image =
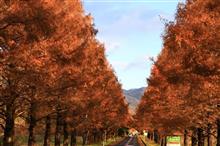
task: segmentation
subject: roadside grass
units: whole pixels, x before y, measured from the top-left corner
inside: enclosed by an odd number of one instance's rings
[[[15,137],[15,145],[23,146],[27,146],[28,141],[28,137],[26,136],[18,136],[20,137]],[[43,144],[43,136],[37,135],[36,136],[36,146],[42,146]],[[82,139],[81,137],[77,137],[77,145],[82,145]],[[55,144],[54,143],[54,139],[52,136],[50,140],[51,141],[51,145]],[[61,138],[61,146],[63,146],[63,141]]]
[[[89,146],[108,146],[112,144],[116,143],[122,140],[124,138],[120,137],[115,137],[117,138],[111,138],[107,140],[107,141],[103,143],[104,142],[100,142],[95,144],[86,145]]]
[[[151,140],[150,140],[144,136],[143,135],[141,136],[140,137],[147,146],[160,146],[160,145]]]
[[[115,137],[117,138],[113,138],[107,139],[107,141],[103,143],[103,142],[96,143],[94,144],[89,144],[85,146],[108,146],[112,144],[116,143],[122,140],[124,138],[120,137]],[[19,136],[15,137],[15,145],[23,146],[27,146],[28,141],[28,137],[26,136],[20,136],[18,137]],[[43,136],[39,135],[36,135],[36,146],[42,146],[43,144]],[[81,146],[82,144],[82,137],[78,136],[80,137],[77,137],[77,146]],[[55,138],[51,137],[51,145],[55,144],[54,143],[54,139]],[[61,146],[63,146],[62,143],[62,139],[61,142]],[[0,146],[1,144],[1,138],[0,140]]]

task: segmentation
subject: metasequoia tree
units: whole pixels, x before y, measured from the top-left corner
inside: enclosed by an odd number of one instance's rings
[[[85,98],[81,98],[81,106],[82,110],[81,115],[84,115],[80,121],[81,121],[79,125],[77,125],[75,129],[82,129],[78,132],[82,133],[85,143],[88,138],[89,142],[99,140],[98,135],[103,134],[107,127],[105,126],[105,122],[109,123],[109,129],[111,125],[119,124],[112,129],[115,130],[121,126],[119,122],[115,123],[111,119],[107,119],[112,112],[116,116],[111,118],[125,118],[123,123],[126,123],[126,116],[128,116],[127,107],[124,101],[124,97],[122,95],[121,87],[118,82],[117,78],[114,75],[112,70],[104,57],[104,50],[102,45],[97,44],[92,46],[91,47],[93,51],[89,53],[88,59],[89,58],[94,61],[87,61],[87,66],[82,71],[83,76],[87,81],[82,88],[78,90],[77,95]],[[124,109],[124,112],[119,114],[118,112],[121,108]],[[118,104],[114,104],[116,99],[118,102]],[[89,66],[94,66],[94,68],[90,68]],[[95,139],[91,140],[91,137]]]
[[[105,57],[104,48],[95,38],[97,32],[93,26],[91,16],[84,14],[80,1],[62,0],[42,0],[38,1],[32,0],[26,1],[18,0],[5,1],[7,0],[1,0],[0,17],[0,101],[0,108],[1,126],[4,131],[4,146],[14,146],[14,134],[15,122],[17,118],[21,118],[27,121],[29,134],[28,145],[35,145],[35,128],[40,120],[45,120],[45,126],[44,146],[50,145],[51,124],[55,124],[55,146],[61,145],[61,137],[64,136],[63,145],[69,145],[68,137],[71,133],[71,145],[75,145],[76,130],[89,131],[96,129],[97,131],[110,129],[115,131],[127,121],[128,117],[127,106],[122,95],[121,87],[111,68],[109,66]],[[122,122],[116,122],[115,119],[126,119]],[[93,111],[99,114],[99,116],[93,115]]]
[[[41,67],[45,67],[42,61],[45,61],[47,58],[43,55],[44,51],[39,45],[44,46],[43,40],[50,36],[54,27],[50,26],[49,20],[50,16],[49,12],[45,9],[39,6],[40,1],[39,3],[31,1],[26,2],[22,1],[1,1],[2,5],[0,15],[1,15],[0,26],[1,24],[0,32],[1,64],[1,107],[5,122],[4,131],[4,145],[13,145],[14,125],[15,118],[21,115],[30,113],[23,110],[28,104],[32,105],[34,99],[38,89],[36,86],[42,86],[41,76],[44,76],[44,72],[42,72]],[[45,13],[45,15],[41,14]]]
[[[148,81],[149,86],[146,90],[145,94],[140,105],[138,114],[144,110],[146,115],[151,115],[152,118],[148,121],[152,128],[155,128],[168,131],[185,131],[183,129],[195,131],[187,134],[189,134],[197,139],[199,146],[204,145],[204,136],[206,135],[210,146],[210,136],[212,133],[214,128],[216,127],[217,139],[217,145],[219,145],[219,105],[220,101],[219,92],[219,85],[220,78],[219,67],[219,39],[220,37],[219,32],[220,10],[219,12],[220,4],[215,0],[189,0],[184,4],[179,4],[175,21],[166,24],[166,30],[164,36],[163,35],[164,43],[163,50],[154,63],[156,70],[153,69],[152,74]],[[153,96],[150,91],[154,90]],[[193,141],[192,144],[196,144]]]

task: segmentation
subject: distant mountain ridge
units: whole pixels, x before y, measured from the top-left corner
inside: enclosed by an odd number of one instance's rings
[[[138,106],[140,100],[144,93],[145,89],[145,87],[143,87],[135,89],[123,90],[123,92],[129,105],[130,110],[132,114],[134,114],[137,106]]]

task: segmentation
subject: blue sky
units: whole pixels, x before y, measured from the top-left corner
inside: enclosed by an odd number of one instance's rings
[[[95,26],[99,31],[97,38],[105,45],[106,51],[106,55],[108,60],[113,67],[124,89],[138,88],[140,87],[147,86],[146,81],[147,77],[149,77],[152,64],[148,57],[154,57],[155,59],[160,52],[162,47],[162,42],[161,35],[164,30],[164,25],[160,18],[161,17],[169,20],[173,20],[177,5],[181,0],[117,0],[84,0],[83,3],[86,13],[91,13],[94,19]]]

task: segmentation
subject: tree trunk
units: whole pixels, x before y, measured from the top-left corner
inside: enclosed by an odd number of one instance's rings
[[[150,135],[150,140],[153,140],[153,135],[154,135],[152,131]]]
[[[197,142],[196,135],[196,130],[193,130],[193,133],[191,139],[191,146],[196,146]]]
[[[66,121],[64,120],[63,130],[64,134],[63,142],[63,146],[68,146],[69,144],[69,138],[68,140],[69,136],[68,129],[68,125]]]
[[[164,146],[164,138],[161,138],[161,146]]]
[[[82,136],[83,141],[82,145],[85,146],[86,142],[86,136],[85,131]]]
[[[161,139],[161,146],[166,146],[166,136],[162,138]]]
[[[56,119],[56,124],[55,139],[55,146],[60,146],[61,142],[61,133],[62,127],[61,126],[62,122],[61,119],[62,121],[61,117],[62,119],[60,111],[58,109]]]
[[[77,143],[76,136],[77,136],[76,129],[74,129],[71,133],[71,146],[76,146],[76,141]]]
[[[154,141],[155,143],[159,143],[159,136],[157,130],[154,130],[153,134],[154,136]]]
[[[31,103],[30,108],[30,116],[29,114],[30,118],[29,125],[28,132],[29,130],[28,146],[34,146],[36,141],[35,140],[34,129],[36,125],[36,120],[34,112],[35,114],[35,108],[36,110],[35,106],[37,106],[33,103]]]
[[[198,128],[197,131],[198,129],[197,135],[198,133],[198,146],[204,146],[204,132],[202,128]]]
[[[114,131],[113,136],[114,141],[116,141],[116,139],[115,135],[116,135]],[[97,136],[97,133],[96,134]]]
[[[184,132],[184,146],[188,146],[188,143],[187,136],[188,138],[187,134],[188,136],[188,131],[186,129]]]
[[[46,119],[45,135],[44,136],[44,146],[50,146],[50,138],[51,124],[51,120],[50,116],[47,116]]]
[[[97,132],[94,128],[93,130],[93,142],[96,143],[97,142],[96,138],[97,140]]]
[[[36,124],[36,121],[32,120],[31,119],[30,124],[28,129],[29,133],[28,144],[28,146],[34,146],[36,141],[35,140],[34,132],[34,128]]]
[[[14,111],[12,107],[12,105],[7,105],[6,108],[6,113],[5,111],[6,117],[5,127],[4,131],[3,146],[14,146]]]
[[[152,133],[148,132],[147,138],[150,139],[151,135],[151,134]]]
[[[220,146],[220,119],[217,119],[217,146]]]
[[[167,144],[167,139],[165,135],[164,142],[164,146],[168,145]]]
[[[102,140],[102,132],[100,131],[99,130],[97,134],[98,136],[98,142],[101,142]],[[121,134],[120,136],[122,136]]]
[[[154,135],[155,137],[154,132],[152,132],[151,137],[152,142],[154,139]]]
[[[107,132],[108,131],[104,130],[104,140],[105,144],[107,140]]]
[[[87,144],[87,140],[89,132],[90,131],[85,131],[83,134],[83,146],[85,146]]]
[[[211,124],[208,124],[207,133],[207,146],[212,146],[211,134],[211,130],[212,126]]]

